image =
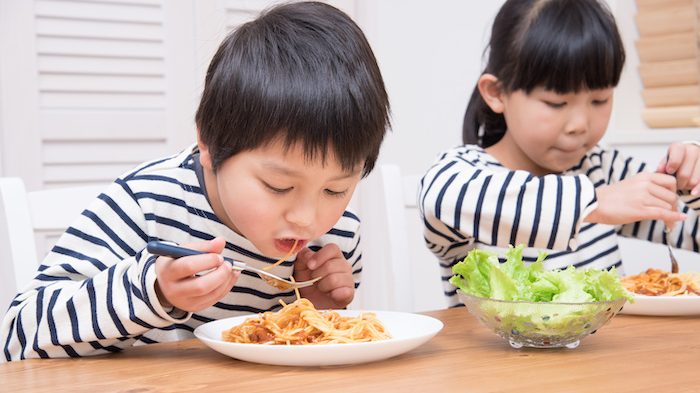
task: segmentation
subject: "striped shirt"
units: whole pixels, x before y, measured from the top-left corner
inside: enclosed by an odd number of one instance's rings
[[[419,187],[419,204],[424,226],[424,235],[427,246],[439,259],[445,293],[451,306],[459,304],[455,287],[447,282],[452,275],[451,267],[463,259],[472,248],[485,249],[496,253],[503,262],[508,245],[525,244],[524,261],[533,262],[541,250],[547,252],[546,267],[552,269],[570,266],[606,269],[615,266],[621,271],[622,265],[618,244],[618,236],[632,237],[658,243],[665,243],[664,223],[660,221],[642,221],[624,225],[608,225],[583,222],[588,213],[597,207],[595,188],[622,180],[647,169],[645,164],[633,158],[624,157],[616,150],[597,147],[588,152],[578,165],[559,175],[536,176],[525,171],[508,169],[477,145],[465,145],[443,152],[421,180]],[[677,225],[667,239],[675,247],[698,251],[700,240],[699,220],[700,197],[681,196],[680,208],[688,217],[681,225]]]
[[[149,240],[165,240],[180,243],[200,241],[221,237],[227,240],[223,255],[261,269],[277,261],[263,256],[249,241],[226,226],[215,215],[197,175],[193,147],[171,157],[146,163],[119,178],[91,204],[62,236],[41,264],[33,281],[14,298],[0,328],[5,360],[92,355],[119,351],[127,347],[193,337],[192,331],[202,323],[224,318],[279,309],[281,300],[288,303],[296,299],[293,291],[282,292],[266,284],[254,274],[245,271],[230,292],[211,307],[197,313],[188,313],[177,309],[167,312],[158,301],[154,288],[156,277],[154,266],[156,258],[144,249]],[[362,271],[358,217],[347,210],[330,231],[307,246],[314,251],[329,243],[337,244],[351,265],[356,288]],[[293,275],[293,260],[289,260],[272,269],[273,273],[286,277]]]

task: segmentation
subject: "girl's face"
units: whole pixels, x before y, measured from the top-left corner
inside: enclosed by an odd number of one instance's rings
[[[205,174],[206,189],[215,213],[227,226],[253,243],[256,248],[266,256],[280,258],[289,252],[295,240],[300,241],[293,252],[298,252],[310,240],[316,239],[327,232],[337,223],[347,206],[360,179],[363,166],[359,165],[351,172],[344,171],[331,152],[327,155],[325,165],[320,160],[310,161],[304,156],[303,148],[296,145],[285,151],[282,142],[278,141],[266,146],[236,154],[223,162],[215,174],[211,169],[207,148],[200,143],[200,155]]]
[[[614,89],[582,90],[577,93],[559,94],[539,87],[528,94],[521,90],[501,95],[502,110],[507,126],[507,130],[503,138],[493,147],[498,159],[506,166],[512,169],[523,169],[537,175],[560,173],[578,164],[584,155],[600,141],[608,125],[611,113]]]

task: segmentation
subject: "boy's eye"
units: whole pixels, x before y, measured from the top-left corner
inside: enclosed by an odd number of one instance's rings
[[[330,189],[326,189],[324,190],[327,195],[335,197],[340,197],[344,196],[347,192],[347,190],[339,191],[335,191]]]
[[[548,101],[544,100],[543,102],[548,106],[552,108],[557,109],[563,108],[566,104],[566,102],[558,102]]]
[[[283,194],[293,189],[292,188],[292,187],[285,188],[281,188],[275,187],[265,182],[262,183],[266,186],[264,187],[268,188],[271,191],[278,194]]]

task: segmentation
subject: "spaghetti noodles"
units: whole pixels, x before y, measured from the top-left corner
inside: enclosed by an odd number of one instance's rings
[[[700,295],[700,273],[694,272],[689,272],[680,274],[672,273],[657,269],[649,269],[640,274],[623,277],[621,280],[622,285],[629,291],[637,294],[653,296]]]
[[[273,264],[263,268],[263,270],[268,270],[273,268],[277,266],[287,260],[292,254],[295,250],[298,243],[298,239],[295,239],[293,244],[286,255],[281,258],[276,262]]]
[[[356,317],[342,317],[338,312],[330,310],[319,312],[308,299],[300,298],[294,302],[286,305],[282,302],[283,308],[277,312],[265,312],[255,317],[247,319],[244,323],[222,332],[222,339],[229,342],[286,345],[324,344],[339,343],[355,343],[382,340],[392,338],[374,313],[363,313]]]

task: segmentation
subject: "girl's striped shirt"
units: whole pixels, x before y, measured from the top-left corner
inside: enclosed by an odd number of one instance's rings
[[[280,299],[288,303],[295,299],[294,291],[282,292],[267,285],[253,273],[243,272],[234,288],[216,304],[200,312],[190,313],[179,310],[165,310],[158,301],[154,288],[156,277],[154,263],[156,258],[144,249],[149,240],[164,240],[182,243],[201,241],[221,237],[227,240],[223,255],[259,268],[275,263],[276,259],[265,257],[246,239],[225,226],[214,214],[196,174],[195,147],[174,156],[146,163],[119,178],[89,206],[61,237],[42,263],[35,278],[12,302],[0,326],[0,337],[5,360],[93,355],[119,351],[127,347],[194,337],[192,331],[201,324],[223,318],[278,309]],[[337,244],[352,267],[356,288],[362,271],[359,229],[359,217],[347,210],[330,231],[308,245],[314,251],[329,243]],[[270,271],[286,278],[293,274],[293,260],[289,260]]]
[[[658,243],[670,242],[675,247],[698,251],[700,247],[700,198],[687,195],[680,196],[680,209],[688,218],[676,226],[668,238],[664,234],[664,223],[660,221],[642,221],[624,225],[605,225],[584,222],[584,218],[597,206],[595,188],[616,182],[649,169],[643,162],[622,155],[616,150],[597,147],[588,152],[578,165],[559,175],[536,176],[525,171],[508,169],[477,145],[466,145],[451,149],[439,155],[437,161],[426,173],[419,185],[419,205],[424,227],[424,236],[427,246],[439,259],[444,290],[451,306],[459,304],[455,287],[447,282],[452,275],[451,267],[474,248],[486,249],[497,253],[502,260],[509,245],[525,244],[524,260],[530,262],[536,260],[539,251],[547,251],[546,267],[552,269],[570,266],[606,269],[615,266],[622,272],[622,263],[618,246],[618,236],[632,237]]]

